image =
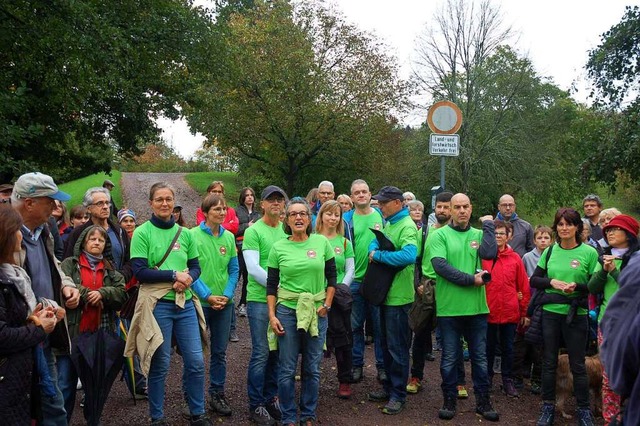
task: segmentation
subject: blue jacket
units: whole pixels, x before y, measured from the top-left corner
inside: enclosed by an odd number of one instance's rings
[[[375,261],[389,265],[399,267],[404,267],[415,263],[417,255],[417,248],[414,244],[409,244],[396,251],[385,251],[379,250],[378,240],[374,238],[369,247],[369,253],[375,250],[373,258]],[[409,216],[409,212],[407,208],[403,208],[386,220],[391,224],[394,224],[403,219]]]

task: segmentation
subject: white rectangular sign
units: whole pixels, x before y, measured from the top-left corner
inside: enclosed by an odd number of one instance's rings
[[[459,139],[459,135],[455,134],[450,135],[434,134],[430,134],[429,153],[430,155],[439,156],[459,156],[459,150],[460,144]]]

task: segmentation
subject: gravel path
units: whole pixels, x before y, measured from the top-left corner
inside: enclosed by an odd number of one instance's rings
[[[423,389],[416,395],[409,395],[404,411],[395,416],[382,415],[376,403],[367,402],[367,392],[378,389],[372,344],[365,351],[365,378],[362,383],[353,385],[354,394],[350,400],[340,400],[335,395],[337,385],[335,359],[323,359],[322,364],[318,418],[320,425],[341,426],[367,426],[480,425],[489,423],[476,415],[472,387],[468,386],[471,398],[458,402],[458,413],[452,421],[438,420],[437,413],[442,404],[439,367],[440,353],[436,353],[436,362],[426,362]],[[234,412],[230,418],[211,417],[215,424],[236,425],[250,425],[248,418],[248,403],[246,387],[247,367],[251,349],[250,336],[247,318],[238,317],[237,330],[241,342],[230,343],[227,352],[227,379],[225,393]],[[123,173],[121,184],[126,204],[137,213],[140,223],[150,216],[148,193],[152,183],[165,180],[175,187],[178,202],[182,205],[190,226],[194,224],[195,212],[200,203],[200,196],[185,183],[183,173]],[[122,381],[115,381],[102,417],[102,425],[149,425],[148,401],[138,401],[135,405]],[[500,375],[496,375],[492,399],[495,407],[501,415],[500,423],[504,425],[533,425],[538,416],[541,398],[524,391],[519,399],[508,398],[499,391]],[[180,415],[184,403],[181,388],[182,358],[174,354],[167,380],[165,402],[165,414],[171,425],[187,425]],[[81,409],[77,404],[71,425],[84,425]],[[575,420],[564,420],[558,412],[555,423],[561,425],[575,424]],[[465,362],[467,384],[471,384],[470,362]],[[567,407],[569,413],[573,413],[574,405],[572,400]],[[206,362],[206,384],[208,387],[208,362]],[[235,299],[239,299],[240,286],[238,286]],[[601,417],[596,424],[603,425]]]
[[[138,224],[150,219],[151,211],[149,204],[149,190],[154,183],[163,181],[168,183],[174,187],[176,194],[176,204],[183,206],[183,216],[187,222],[187,226],[191,227],[195,225],[196,210],[200,206],[202,198],[199,194],[188,185],[184,179],[185,173],[122,173],[121,185],[124,203],[129,208],[133,210],[137,216]]]

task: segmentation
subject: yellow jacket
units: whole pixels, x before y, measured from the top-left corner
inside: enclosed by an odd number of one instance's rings
[[[138,298],[127,339],[124,355],[128,357],[138,354],[140,358],[141,368],[144,375],[148,376],[153,355],[157,349],[164,341],[164,337],[158,324],[153,314],[154,309],[159,299],[163,298],[172,288],[173,283],[140,284]],[[206,323],[199,299],[194,295],[193,300],[198,318],[201,340],[204,348],[207,342]],[[184,293],[176,293],[176,299],[175,304],[184,309],[185,299]]]

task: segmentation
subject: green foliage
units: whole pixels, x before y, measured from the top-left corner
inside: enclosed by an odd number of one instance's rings
[[[161,113],[170,118],[178,118],[177,105],[184,97],[189,80],[189,65],[198,46],[211,40],[208,36],[210,22],[201,9],[193,8],[188,0],[121,0],[114,2],[95,0],[72,2],[37,0],[17,0],[0,5],[0,63],[5,64],[0,70],[0,153],[4,161],[0,165],[0,180],[7,181],[25,171],[40,170],[63,180],[99,171],[109,171],[115,154],[136,154],[144,144],[157,139],[158,131],[154,119]]]
[[[614,191],[620,174],[637,181],[640,177],[640,170],[638,166],[640,159],[640,97],[638,93],[640,86],[640,6],[627,7],[621,21],[601,36],[601,44],[589,53],[589,59],[586,67],[590,78],[594,81],[595,88],[592,94],[602,111],[593,112],[600,124],[599,130],[587,135],[590,143],[590,154],[583,168],[585,175],[596,181],[606,185]]]
[[[109,179],[116,185],[111,193],[112,198],[118,207],[123,207],[120,181],[121,179],[121,172],[117,170],[112,170],[110,174],[103,173],[99,173],[88,176],[59,185],[61,190],[70,194],[72,198],[66,203],[69,208],[82,203],[84,195],[87,189],[94,187],[102,187],[104,180]]]
[[[206,194],[207,187],[214,181],[220,181],[224,182],[225,196],[228,204],[234,207],[237,205],[240,189],[243,187],[237,174],[230,172],[200,172],[198,173],[191,173],[185,176],[185,179],[190,186],[197,192],[203,196]],[[257,192],[263,188],[253,188]]]
[[[619,105],[631,91],[637,92],[640,87],[640,6],[627,6],[624,15],[619,23],[615,25],[601,36],[601,44],[589,53],[589,59],[586,66],[589,77],[594,81],[595,89],[592,95],[599,100],[607,100],[615,105]]]
[[[202,62],[202,82],[191,92],[190,101],[184,110],[193,129],[201,132],[217,144],[222,152],[238,159],[240,174],[262,175],[267,182],[283,185],[289,193],[304,193],[322,179],[357,175],[373,168],[376,150],[390,130],[389,119],[392,110],[402,110],[407,89],[397,76],[397,64],[371,36],[346,23],[343,17],[316,3],[299,3],[294,10],[285,0],[255,2],[255,7],[229,16],[218,24],[223,43],[220,50],[206,52],[210,57]]]

